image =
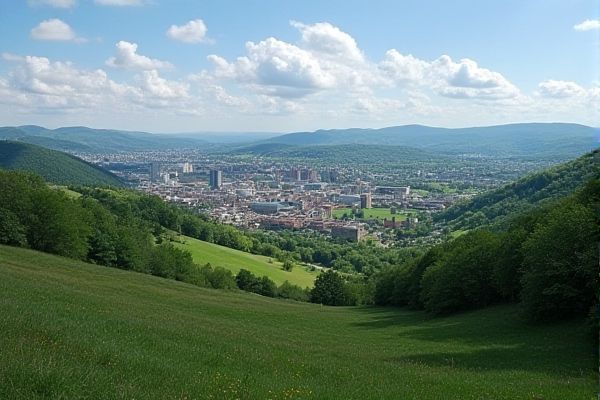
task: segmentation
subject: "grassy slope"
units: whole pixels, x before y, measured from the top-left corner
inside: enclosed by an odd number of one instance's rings
[[[270,299],[251,294],[216,291],[144,275],[77,262],[32,251],[0,246],[0,398],[188,399],[201,398],[226,399],[297,399],[301,398],[352,399],[594,399],[597,388],[594,350],[585,328],[576,321],[550,326],[528,326],[517,320],[514,307],[497,307],[447,318],[430,319],[421,313],[378,308],[335,308]]]
[[[407,219],[407,215],[404,211],[400,211],[396,214],[392,214],[390,208],[373,208],[369,209],[364,209],[365,219],[374,218],[383,220],[385,218],[390,219],[395,216],[397,221],[403,221]],[[345,207],[341,208],[333,209],[333,216],[338,218],[342,217],[344,213],[351,214],[352,208],[350,207]]]
[[[296,265],[291,272],[284,271],[280,262],[274,260],[269,264],[269,257],[255,255],[210,243],[187,237],[184,237],[184,243],[173,243],[179,247],[188,250],[192,255],[195,262],[202,265],[209,263],[213,266],[220,266],[232,271],[235,275],[242,267],[259,276],[267,276],[279,285],[287,280],[291,283],[304,287],[312,287],[318,272],[311,272],[305,267]]]
[[[69,154],[22,142],[13,142],[0,140],[0,168],[32,172],[41,176],[49,182],[60,185],[66,185],[70,184],[96,186],[115,186],[120,187],[124,184],[112,173]]]

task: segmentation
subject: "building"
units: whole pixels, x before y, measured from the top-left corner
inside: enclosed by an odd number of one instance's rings
[[[342,195],[344,194],[337,196],[338,197],[333,200],[339,203],[351,206],[357,205],[361,203],[361,199],[360,196],[356,195]]]
[[[343,226],[332,226],[331,233],[334,238],[340,238],[351,241],[358,242],[362,240],[366,234],[366,232],[362,225],[345,225]]]
[[[194,172],[194,169],[193,164],[189,163],[190,162],[185,162],[183,165],[183,171],[181,171],[185,174],[192,173]]]
[[[152,162],[150,165],[150,179],[152,182],[156,182],[160,181],[161,177],[160,171],[161,169],[161,164],[158,162]]]
[[[360,195],[361,210],[362,209],[368,209],[372,208],[372,198],[371,193],[364,193]]]
[[[402,187],[381,186],[377,186],[374,193],[381,195],[386,195],[391,196],[395,199],[405,199],[409,197],[410,193],[410,186]]]
[[[293,203],[287,202],[253,202],[250,206],[251,210],[258,214],[276,214],[281,211],[290,211],[296,208]]]
[[[209,184],[211,189],[215,190],[220,188],[222,185],[222,171],[218,170],[210,170]]]

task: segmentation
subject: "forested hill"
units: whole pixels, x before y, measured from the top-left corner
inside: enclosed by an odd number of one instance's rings
[[[61,185],[68,185],[109,186],[122,187],[123,183],[117,176],[99,167],[71,155],[57,151],[26,143],[0,140],[0,168],[33,172],[41,176],[48,182]]]
[[[289,159],[322,160],[327,160],[333,163],[341,162],[345,163],[362,164],[371,163],[376,160],[379,163],[397,163],[401,161],[423,161],[433,159],[440,160],[444,156],[413,147],[360,144],[351,144],[314,146],[301,146],[287,145],[275,143],[264,143],[238,148],[233,152],[241,154],[251,154],[275,158]]]
[[[465,202],[456,204],[445,211],[436,215],[436,219],[445,220],[456,228],[472,228],[483,225],[492,224],[500,224],[512,215],[527,211],[534,207],[570,194],[590,180],[600,178],[600,150],[596,150],[577,159],[522,178],[513,183],[475,197]]]
[[[598,147],[600,137],[598,128],[575,124],[557,123],[525,123],[494,126],[450,129],[416,125],[395,126],[378,129],[344,129],[292,133],[268,139],[264,142],[302,146],[320,145],[361,144],[405,146],[414,147],[440,153],[457,154],[482,154],[487,156],[534,157],[559,158],[564,160],[575,157]]]

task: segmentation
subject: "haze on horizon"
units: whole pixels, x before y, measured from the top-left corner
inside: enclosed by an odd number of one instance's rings
[[[521,122],[573,122],[597,127],[600,119],[600,25],[598,0],[505,2],[493,4],[474,1],[438,2],[435,8],[416,1],[380,1],[376,8],[357,1],[284,3],[271,0],[255,4],[231,0],[202,5],[192,1],[136,0],[32,0],[17,2],[0,0],[0,125],[36,124],[51,128],[74,125],[156,132],[244,131],[283,132],[352,127],[376,128],[395,125],[416,124],[449,127],[481,126]]]

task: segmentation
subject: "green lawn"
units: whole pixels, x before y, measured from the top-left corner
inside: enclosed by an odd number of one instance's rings
[[[392,214],[390,208],[372,208],[370,209],[363,209],[364,213],[364,219],[374,218],[383,220],[385,218],[390,219],[395,216],[397,221],[405,221],[408,215],[404,210],[398,210],[398,214]],[[338,218],[342,217],[344,213],[351,215],[353,210],[349,207],[345,207],[343,208],[338,208],[333,210],[333,216]]]
[[[236,274],[240,269],[244,268],[261,277],[266,275],[279,285],[287,280],[291,283],[304,287],[312,287],[315,279],[319,272],[317,271],[311,271],[306,267],[296,265],[291,272],[284,271],[281,263],[273,259],[271,264],[268,257],[256,255],[187,237],[181,236],[183,243],[174,242],[173,244],[180,248],[187,250],[191,253],[195,262],[202,265],[209,263],[213,266],[220,266],[229,270]]]
[[[591,340],[588,328],[580,320],[551,325],[525,325],[518,317],[514,306],[501,306],[435,320],[419,312],[369,307],[337,308],[265,298],[253,294],[212,290],[141,274],[86,264],[32,251],[0,246],[0,399],[320,399],[533,399],[556,400],[597,398],[596,344]]]

